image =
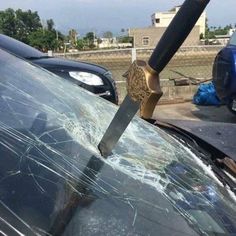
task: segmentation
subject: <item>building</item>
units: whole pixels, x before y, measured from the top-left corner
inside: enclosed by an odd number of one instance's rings
[[[233,29],[230,29],[228,33],[230,37],[231,36],[233,35],[233,34],[236,30],[236,28],[231,28]]]
[[[130,43],[120,43],[116,37],[112,37],[114,38],[103,38],[95,39],[94,43],[96,47],[100,49],[117,48],[127,48],[132,47],[132,44]]]
[[[217,35],[216,34],[215,39],[212,39],[208,41],[212,44],[219,45],[223,45],[223,46],[227,45],[230,39],[230,36],[228,35]]]
[[[134,47],[138,47],[142,48],[149,47],[151,48],[156,46],[157,42],[158,42],[168,26],[180,8],[182,6],[177,6],[175,7],[169,11],[165,12],[159,12],[155,13],[151,16],[152,22],[152,26],[144,28],[137,28],[129,29],[129,37],[133,37]],[[192,46],[199,45],[200,43],[200,35],[204,36],[205,34],[206,16],[206,12],[204,12],[199,19],[190,34],[185,41],[183,45],[186,46]]]
[[[134,38],[133,39],[133,47],[138,48],[151,48],[155,47],[158,42],[165,31],[167,27],[156,27],[150,26],[152,27],[141,28],[137,28],[129,29],[129,36]],[[183,44],[184,46],[188,46],[199,45],[200,41],[199,32],[199,26],[195,26]]]
[[[117,39],[114,37],[110,38],[99,38],[99,42],[96,38],[95,43],[95,44],[97,47],[102,49],[103,48],[113,48],[117,46]]]
[[[151,17],[152,21],[152,26],[157,27],[167,27],[170,23],[180,8],[182,6],[177,6],[172,9],[166,12],[158,12],[154,13]],[[204,37],[205,36],[206,20],[206,12],[204,11],[200,17],[196,24],[196,26],[199,26],[200,32],[201,35],[202,33]]]

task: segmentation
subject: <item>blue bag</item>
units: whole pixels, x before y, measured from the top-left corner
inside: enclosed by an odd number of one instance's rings
[[[200,85],[196,93],[193,98],[193,103],[197,105],[214,105],[216,106],[221,104],[219,99],[217,96],[215,88],[212,82],[211,82],[207,84],[200,84]]]

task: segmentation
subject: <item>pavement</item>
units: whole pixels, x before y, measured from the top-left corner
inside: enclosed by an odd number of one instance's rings
[[[157,106],[154,111],[153,116],[154,119],[167,120],[165,119],[172,120],[183,120],[208,121],[217,122],[232,123],[236,123],[236,115],[232,114],[227,108],[226,106],[218,106],[220,107],[212,106],[199,106],[195,105],[190,102],[187,102],[183,103],[175,104],[161,105],[157,105]]]

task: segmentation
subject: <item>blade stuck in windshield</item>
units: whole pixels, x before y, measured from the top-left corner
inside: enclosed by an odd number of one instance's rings
[[[145,62],[135,61],[131,66],[127,74],[127,85],[128,94],[121,105],[98,146],[101,153],[105,158],[111,154],[112,150],[138,110],[140,103],[141,105],[141,117],[147,119],[151,118],[154,109],[162,94],[160,87],[159,74],[169,62],[175,53],[182,44],[189,34],[210,0],[186,0],[167,28],[153,52],[147,64]]]

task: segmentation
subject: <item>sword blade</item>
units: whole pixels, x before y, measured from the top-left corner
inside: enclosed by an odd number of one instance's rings
[[[115,146],[119,140],[121,136],[122,135],[134,116],[137,112],[139,110],[140,102],[136,102],[132,100],[127,94],[124,100],[120,106],[117,112],[106,131],[98,146],[99,149],[103,157],[107,158],[112,152],[112,150]]]
[[[182,6],[168,27],[157,45],[148,61],[149,70],[150,68],[158,74],[161,72],[171,59],[182,44],[189,34],[210,0],[185,0]],[[126,96],[117,113],[113,119],[101,141],[98,146],[99,149],[103,157],[107,158],[111,153],[112,150],[127,127],[135,114],[136,114],[139,108],[140,102],[135,102],[130,98],[131,94]],[[139,70],[134,72],[139,76]],[[143,89],[143,85],[139,89]],[[156,76],[158,80],[160,78]]]

